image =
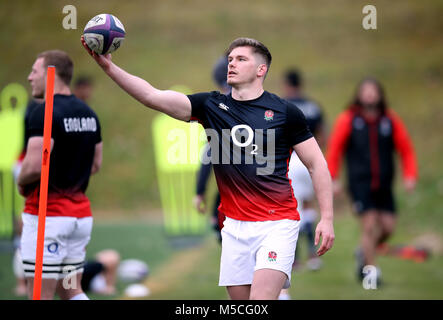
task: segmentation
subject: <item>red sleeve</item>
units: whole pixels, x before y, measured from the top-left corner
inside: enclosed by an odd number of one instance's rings
[[[17,162],[22,162],[24,160],[26,153],[26,149],[23,149],[19,156],[18,157]]]
[[[391,110],[388,113],[388,115],[392,121],[393,125],[393,139],[395,148],[399,154],[401,159],[403,174],[403,178],[413,179],[416,180],[418,176],[418,173],[416,157],[412,142],[405,126],[401,119]]]
[[[349,110],[341,113],[336,120],[328,142],[327,153],[326,159],[328,164],[329,169],[332,179],[336,179],[338,177],[343,154],[345,150],[352,129],[352,125],[353,113]]]

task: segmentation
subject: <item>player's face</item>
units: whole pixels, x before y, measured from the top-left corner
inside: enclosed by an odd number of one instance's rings
[[[44,98],[45,86],[45,77],[44,58],[38,58],[33,65],[32,68],[31,72],[28,77],[28,80],[31,86],[32,92],[32,96],[35,98]]]
[[[227,83],[232,86],[252,82],[257,79],[257,75],[259,70],[260,65],[255,54],[252,53],[252,48],[248,47],[237,47],[231,51],[228,57],[228,66]]]
[[[359,92],[359,96],[360,100],[363,105],[374,105],[378,103],[380,99],[380,95],[377,87],[374,83],[370,82],[366,82],[362,84],[362,85]]]

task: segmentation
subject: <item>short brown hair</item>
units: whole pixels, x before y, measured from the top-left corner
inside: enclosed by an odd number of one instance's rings
[[[253,52],[258,54],[262,56],[264,59],[266,63],[268,69],[269,69],[271,64],[272,58],[271,54],[267,47],[264,44],[257,40],[251,38],[241,37],[243,38],[238,38],[231,43],[227,51],[226,55],[229,55],[232,51],[234,49],[238,47],[242,47],[247,46],[252,48]]]
[[[46,68],[51,65],[56,67],[56,72],[59,77],[65,84],[69,86],[72,78],[73,72],[73,63],[71,59],[66,52],[59,50],[48,50],[50,51],[45,51],[39,54],[36,58],[44,58],[44,67]]]

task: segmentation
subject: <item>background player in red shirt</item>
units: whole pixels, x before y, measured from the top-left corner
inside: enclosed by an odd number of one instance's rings
[[[316,245],[322,237],[322,243],[316,254],[322,255],[332,247],[334,241],[332,195],[332,185],[326,162],[318,145],[307,127],[303,114],[289,103],[263,90],[263,82],[270,66],[271,56],[266,47],[255,39],[239,38],[232,43],[228,51],[228,84],[232,86],[232,94],[224,95],[218,92],[204,93],[189,96],[170,90],[159,90],[153,87],[146,81],[128,73],[111,62],[111,55],[97,55],[90,50],[82,38],[82,44],[111,79],[132,96],[146,106],[165,113],[179,120],[188,121],[193,117],[199,120],[207,128],[217,132],[224,130],[231,131],[230,143],[234,140],[232,130],[236,127],[259,129],[265,127],[275,130],[276,140],[275,156],[281,157],[275,162],[276,170],[268,175],[258,176],[256,163],[248,164],[223,163],[213,164],[221,199],[220,209],[227,217],[222,232],[222,259],[219,285],[226,286],[231,299],[276,299],[284,285],[289,281],[297,238],[299,217],[287,174],[287,166],[291,150],[295,150],[311,174],[321,213],[321,219],[316,229]],[[272,244],[280,248],[286,246],[281,252],[267,249],[263,242]],[[212,160],[216,159],[215,152],[219,145],[211,145]],[[227,152],[228,160],[232,160],[233,156],[232,152]],[[245,230],[250,231],[249,238],[245,239]],[[254,237],[261,240],[257,243],[252,243]],[[249,245],[256,249],[248,251]],[[247,151],[243,148],[241,155]],[[240,274],[244,279],[236,277]],[[229,245],[224,242],[229,239]],[[245,250],[239,252],[239,247]]]
[[[349,107],[338,116],[335,123],[329,140],[327,158],[336,193],[340,192],[341,188],[338,179],[341,160],[345,154],[346,160],[349,192],[353,202],[353,206],[359,217],[361,225],[361,249],[357,250],[358,266],[357,271],[359,278],[363,277],[363,266],[368,265],[376,265],[375,256],[376,246],[387,240],[393,232],[396,220],[392,184],[394,176],[394,151],[398,152],[401,158],[403,173],[403,179],[406,190],[410,193],[414,190],[417,178],[417,168],[416,159],[412,144],[405,126],[398,116],[387,106],[383,88],[377,80],[372,78],[366,78],[359,84],[354,98]]]

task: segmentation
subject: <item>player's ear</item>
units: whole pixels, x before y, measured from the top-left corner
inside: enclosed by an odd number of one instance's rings
[[[260,77],[264,77],[266,74],[268,69],[266,64],[260,64],[258,67],[258,76]]]

